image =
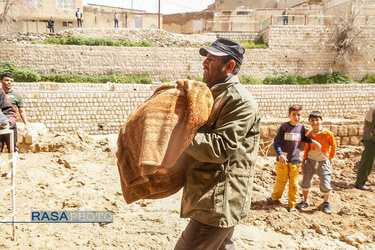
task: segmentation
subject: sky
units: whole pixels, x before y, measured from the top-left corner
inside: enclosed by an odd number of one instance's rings
[[[160,0],[161,13],[166,14],[180,13],[187,12],[200,11],[207,8],[211,4],[215,2],[215,0]],[[90,3],[111,6],[121,7],[130,9],[133,4],[133,9],[144,10],[151,13],[158,13],[158,6],[159,0],[83,0],[83,5]]]

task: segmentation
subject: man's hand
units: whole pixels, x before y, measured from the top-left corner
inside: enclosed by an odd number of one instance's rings
[[[29,132],[29,128],[28,123],[27,125],[26,123],[24,128],[25,134],[28,134]]]
[[[281,156],[280,154],[278,158],[281,163],[286,164],[287,164],[287,158],[282,154]]]
[[[312,142],[314,145],[316,150],[319,150],[317,151],[321,150],[322,147],[321,144],[317,141],[313,139]]]

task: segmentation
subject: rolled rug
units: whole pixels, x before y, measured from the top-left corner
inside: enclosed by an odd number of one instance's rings
[[[139,106],[129,117],[120,130],[118,141],[117,161],[123,194],[127,203],[146,198],[164,198],[177,192],[183,185],[184,171],[185,167],[183,153],[192,140],[197,130],[206,123],[211,111],[213,103],[213,98],[210,90],[204,83],[191,80],[179,80],[162,85],[156,89],[152,96]]]

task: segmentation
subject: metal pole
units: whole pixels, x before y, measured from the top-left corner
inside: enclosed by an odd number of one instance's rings
[[[158,0],[158,29],[160,29],[160,0]]]
[[[13,225],[13,231],[12,240],[15,241],[16,239],[15,227],[16,213],[16,207],[15,202],[16,204],[15,198],[16,200],[15,191],[15,171],[14,152],[14,134],[12,130],[11,129],[10,138],[10,152],[9,152],[11,156],[11,174],[12,192],[12,211],[13,215],[12,219]]]

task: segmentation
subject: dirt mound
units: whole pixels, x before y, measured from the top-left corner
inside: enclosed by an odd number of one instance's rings
[[[104,29],[94,28],[80,29],[75,28],[64,30],[54,34],[48,33],[39,33],[21,32],[9,34],[0,34],[0,42],[5,43],[20,43],[27,44],[44,41],[50,37],[54,37],[59,38],[63,37],[80,36],[87,38],[112,38],[116,40],[123,39],[125,38],[131,42],[140,43],[145,40],[157,47],[198,47],[209,46],[212,42],[216,40],[216,36],[209,36],[197,34],[187,35],[172,33],[163,30],[155,29],[132,29],[128,28],[114,29]]]
[[[91,28],[89,29],[70,29],[61,31],[57,34],[59,35],[68,37],[73,36],[80,36],[88,38],[106,38],[121,39],[125,38],[133,42],[140,43],[144,40],[148,41],[154,45],[158,47],[188,47],[207,46],[217,39],[213,36],[207,36],[198,34],[190,35],[186,35],[167,32],[168,31],[157,29],[132,29],[128,28],[114,29],[105,29]]]
[[[30,146],[30,150],[35,153],[38,152],[63,152],[76,150],[85,151],[90,151],[96,144],[94,140],[88,134],[83,131],[78,130],[73,132],[67,133],[58,133],[54,134],[46,133],[41,137],[40,136],[39,141]]]

